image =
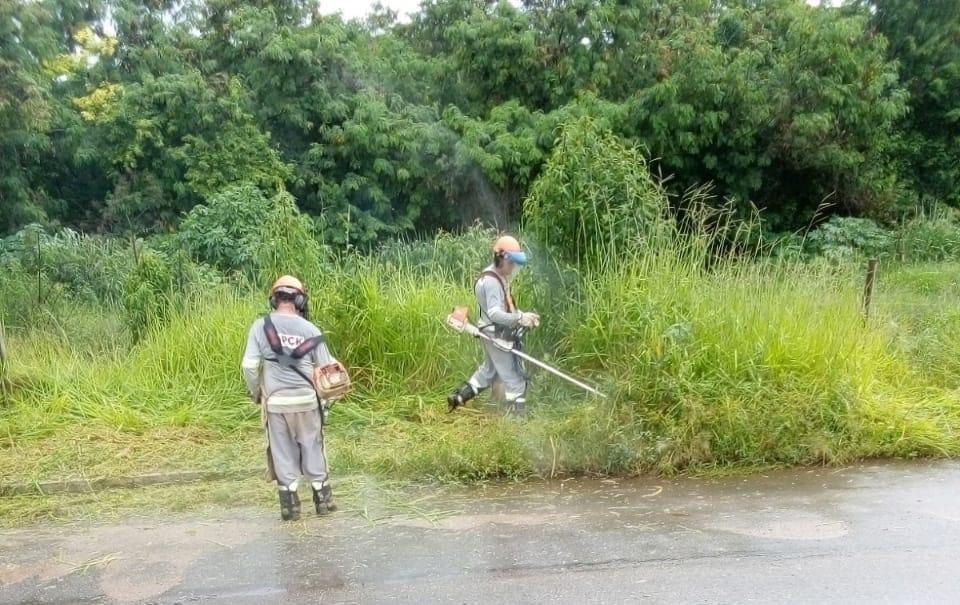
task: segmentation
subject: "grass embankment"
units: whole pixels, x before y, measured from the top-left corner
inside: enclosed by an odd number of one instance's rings
[[[428,264],[412,258],[351,260],[334,269],[315,296],[315,318],[328,332],[335,353],[352,366],[359,389],[335,409],[329,433],[334,473],[378,476],[392,480],[468,480],[588,473],[668,472],[751,466],[840,463],[863,457],[951,456],[960,453],[960,310],[956,263],[883,269],[871,321],[865,323],[860,310],[861,268],[846,272],[815,264],[729,261],[707,270],[679,253],[665,252],[623,260],[589,276],[540,265],[518,279],[519,297],[544,314],[545,329],[529,338],[528,350],[596,382],[611,398],[591,400],[551,378],[540,375],[532,391],[532,418],[522,423],[471,410],[447,416],[443,395],[471,372],[481,354],[475,343],[445,331],[440,320],[453,303],[469,301],[471,274],[455,264]],[[186,470],[259,468],[263,456],[258,414],[246,398],[237,367],[249,324],[262,307],[259,298],[220,290],[155,328],[134,347],[113,336],[120,328],[110,314],[88,314],[85,325],[10,334],[10,383],[0,419],[0,473],[6,483]]]

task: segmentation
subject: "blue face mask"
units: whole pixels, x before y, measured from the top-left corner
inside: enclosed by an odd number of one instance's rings
[[[526,253],[522,251],[509,251],[504,254],[505,258],[517,266],[520,267],[526,266],[528,261]]]

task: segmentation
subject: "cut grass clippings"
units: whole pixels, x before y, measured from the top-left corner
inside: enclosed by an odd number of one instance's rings
[[[213,515],[241,511],[248,516],[277,517],[279,512],[275,488],[257,477],[240,480],[221,480],[187,484],[154,486],[135,489],[113,489],[88,493],[0,497],[0,529],[40,523],[106,522],[140,516],[153,521],[161,518],[168,521],[178,515]],[[457,497],[436,485],[415,486],[368,476],[341,476],[334,479],[333,486],[338,506],[337,515],[351,515],[370,525],[403,518],[433,521],[458,511]],[[304,503],[303,523],[307,525],[314,516],[311,510],[309,486],[301,485],[301,499]],[[443,499],[443,507],[439,508],[432,503]]]

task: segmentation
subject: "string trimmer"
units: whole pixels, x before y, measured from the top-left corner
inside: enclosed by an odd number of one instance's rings
[[[463,333],[489,342],[499,349],[509,353],[554,375],[588,392],[603,398],[607,398],[603,393],[579,380],[570,376],[555,368],[541,361],[536,359],[517,349],[514,343],[485,334],[477,327],[470,323],[468,317],[469,311],[467,307],[457,307],[447,316],[446,325],[458,333]]]

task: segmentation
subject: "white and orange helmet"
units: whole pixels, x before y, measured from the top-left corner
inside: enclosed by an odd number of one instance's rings
[[[294,302],[295,306],[299,309],[305,304],[306,298],[306,291],[302,282],[298,279],[290,275],[284,275],[277,279],[271,288],[270,295],[270,302],[272,307],[276,308],[278,301],[278,294],[284,294]]]

